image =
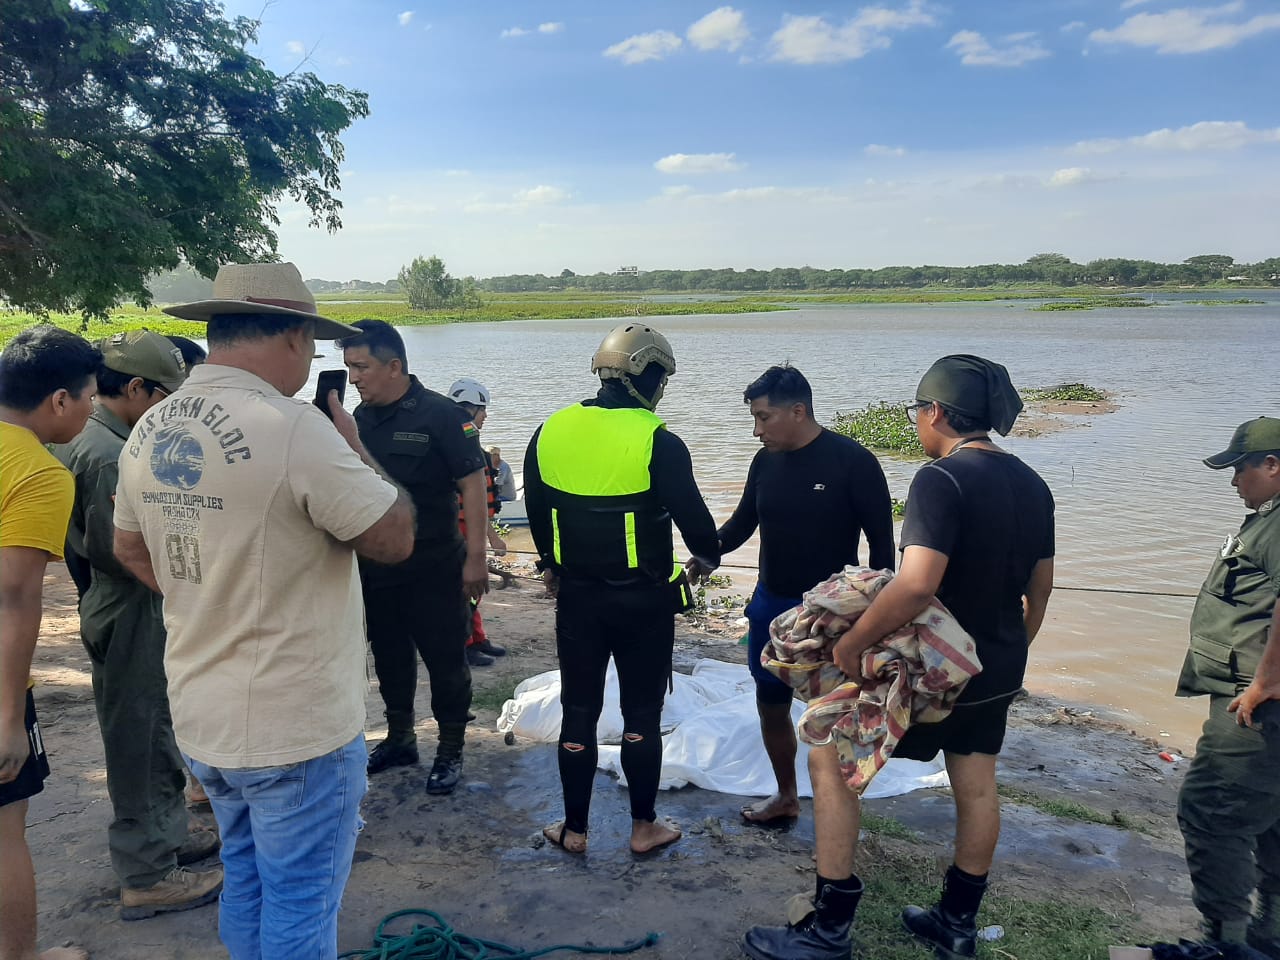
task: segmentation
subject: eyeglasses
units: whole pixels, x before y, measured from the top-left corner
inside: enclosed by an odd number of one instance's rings
[[[913,425],[917,424],[920,411],[925,408],[932,406],[933,401],[918,401],[904,406],[904,411],[908,422]]]

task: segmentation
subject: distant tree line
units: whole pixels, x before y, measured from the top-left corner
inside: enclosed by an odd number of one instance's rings
[[[970,288],[1017,284],[1040,284],[1056,286],[1097,285],[1203,284],[1223,280],[1249,281],[1259,284],[1280,284],[1280,256],[1252,264],[1236,263],[1230,255],[1202,254],[1176,264],[1118,258],[1098,259],[1081,265],[1058,253],[1042,253],[1021,264],[987,264],[972,266],[893,266],[876,269],[818,269],[813,267],[735,270],[731,268],[719,269],[626,271],[580,275],[566,269],[557,275],[529,274],[492,277],[476,282],[481,292],[506,293],[569,290],[616,292],[653,290],[713,292],[788,291],[851,291],[936,286]]]
[[[597,292],[683,291],[704,292],[868,291],[931,286],[966,288],[1027,284],[1067,287],[1082,285],[1094,286],[1197,285],[1226,281],[1259,285],[1280,285],[1280,256],[1250,264],[1236,262],[1230,255],[1203,254],[1175,264],[1119,258],[1097,259],[1081,265],[1058,253],[1041,253],[1018,265],[996,264],[956,267],[934,266],[894,266],[876,269],[825,270],[808,267],[771,269],[623,270],[613,273],[577,274],[567,268],[556,275],[518,274],[481,279],[451,277],[439,257],[417,258],[395,278],[383,281],[310,279],[305,282],[312,293],[407,293],[417,306],[474,306],[479,293],[506,293],[572,291]],[[211,292],[211,282],[186,265],[152,278],[147,285],[157,302],[181,302],[207,298]]]

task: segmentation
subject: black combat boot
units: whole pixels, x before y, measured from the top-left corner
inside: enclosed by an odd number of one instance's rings
[[[1266,955],[1272,960],[1280,960],[1280,894],[1268,893],[1258,890],[1255,914],[1249,925],[1247,933],[1247,943],[1256,950]]]
[[[388,725],[388,736],[369,753],[367,773],[373,775],[392,767],[408,765],[417,763],[419,759],[414,726],[414,715],[412,711],[396,711],[388,710],[386,714]]]
[[[906,907],[902,915],[903,924],[909,932],[934,948],[936,960],[966,960],[975,956],[977,935],[976,914],[986,887],[986,877],[977,878],[962,872],[953,864],[946,873],[942,898],[938,904],[928,909],[915,906]]]
[[[841,881],[829,881],[819,877],[818,895],[812,902],[802,895],[793,898],[788,912],[798,914],[796,919],[781,927],[756,926],[747,931],[741,943],[743,951],[754,960],[850,960],[851,951],[850,932],[857,906],[863,892],[863,885],[857,876]]]
[[[452,793],[460,779],[463,762],[463,749],[466,721],[459,723],[440,723],[437,752],[426,785],[426,793],[433,795],[444,795]]]

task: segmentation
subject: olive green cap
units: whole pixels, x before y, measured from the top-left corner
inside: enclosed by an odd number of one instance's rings
[[[119,373],[152,381],[159,384],[171,394],[185,383],[188,372],[179,348],[164,335],[145,330],[133,330],[114,334],[98,343],[106,367]]]
[[[1246,422],[1237,427],[1226,450],[1203,460],[1205,464],[1215,470],[1233,466],[1253,453],[1280,451],[1280,419],[1262,416]]]

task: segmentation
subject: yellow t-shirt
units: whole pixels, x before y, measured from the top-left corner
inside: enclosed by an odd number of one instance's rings
[[[69,471],[54,458],[30,430],[0,421],[0,547],[26,547],[44,550],[55,559],[62,559],[69,519],[74,500],[74,480]]]

